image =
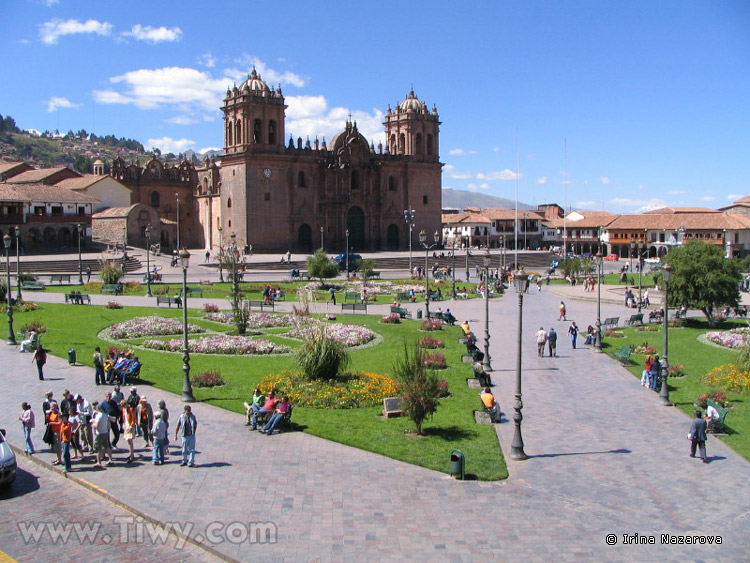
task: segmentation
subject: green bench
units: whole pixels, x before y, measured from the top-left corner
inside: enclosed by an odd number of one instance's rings
[[[641,324],[643,324],[643,313],[639,313],[631,315],[627,322],[628,325]]]
[[[92,300],[88,294],[72,293],[65,293],[64,295],[66,304],[70,303],[75,304],[84,304],[84,302],[90,305]]]
[[[346,312],[350,312],[354,313],[358,311],[367,312],[367,303],[342,303],[341,308],[342,306],[342,313]]]
[[[24,290],[45,290],[45,285],[43,282],[35,281],[25,281],[21,283],[21,288]]]
[[[159,306],[162,304],[168,304],[171,309],[172,304],[176,304],[179,308],[182,304],[182,300],[179,296],[175,296],[169,297],[171,296],[156,296],[157,306]]]
[[[347,303],[351,302],[354,303],[358,302],[361,300],[360,295],[359,293],[353,292],[346,292],[344,296],[344,302]]]
[[[69,274],[52,274],[50,277],[50,282],[51,284],[57,282],[58,284],[62,284],[64,280],[66,283],[70,283],[71,279]]]
[[[122,284],[103,284],[101,287],[101,293],[110,293],[114,295],[117,295],[122,293],[123,288]]]
[[[630,347],[626,345],[622,347],[619,351],[615,352],[614,356],[619,362],[624,364],[627,363],[631,363],[630,359],[632,351]]]
[[[611,318],[606,318],[604,322],[601,325],[602,330],[612,330],[616,328],[619,324],[620,317],[613,317]]]
[[[188,297],[203,297],[203,292],[202,288],[187,287],[186,289],[186,293]]]
[[[411,319],[413,317],[412,316],[411,312],[404,308],[395,306],[391,306],[389,311],[393,314],[397,314],[401,318],[407,318]]]
[[[396,295],[396,300],[397,302],[401,302],[410,301],[410,298],[408,292],[397,292]]]
[[[288,430],[291,426],[291,422],[292,414],[295,406],[290,404],[289,411],[285,413],[281,421],[274,430],[280,432],[283,427]],[[267,421],[270,417],[270,413],[258,413],[256,419],[259,428],[261,428]],[[252,411],[249,413],[252,414]]]
[[[709,419],[709,424],[708,431],[711,433],[725,433],[726,429],[725,422],[726,417],[730,410],[730,409],[721,406],[713,401],[709,400],[706,405],[714,407],[719,414],[720,418],[717,420],[713,420]]]
[[[248,301],[243,302],[247,304],[247,308],[251,311],[256,308],[262,312],[267,309],[274,310],[274,301],[265,302],[264,300],[248,300]]]
[[[437,319],[446,324],[453,326],[455,323],[456,318],[447,313],[437,312],[431,312],[427,314],[427,318],[432,319]]]

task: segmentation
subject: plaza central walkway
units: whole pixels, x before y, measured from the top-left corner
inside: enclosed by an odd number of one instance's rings
[[[405,559],[446,561],[529,560],[563,561],[696,560],[746,561],[750,534],[750,464],[714,438],[708,442],[710,465],[688,457],[689,418],[676,408],[660,407],[657,395],[641,387],[638,381],[614,361],[583,346],[573,351],[566,335],[569,322],[557,321],[557,304],[564,298],[571,318],[583,329],[595,320],[595,302],[570,299],[571,289],[545,288],[539,294],[534,287],[524,301],[523,382],[523,434],[529,459],[520,463],[508,459],[514,424],[508,421],[496,426],[511,476],[504,482],[456,481],[442,474],[296,432],[269,437],[246,431],[241,415],[203,404],[193,406],[199,422],[197,469],[180,467],[175,451],[166,466],[155,467],[146,459],[130,468],[118,463],[104,471],[76,465],[70,479],[83,479],[121,503],[158,522],[193,522],[192,538],[204,541],[210,523],[272,523],[277,533],[275,543],[224,542],[208,545],[221,556],[244,561],[368,561]],[[45,389],[52,389],[59,399],[64,387],[98,400],[104,389],[95,387],[90,367],[70,367],[61,359],[51,358],[46,369],[50,381],[38,382],[29,356],[4,345],[0,350],[2,367],[0,423],[16,446],[23,444],[16,411],[23,400],[31,401],[38,416]],[[512,419],[516,353],[517,295],[510,294],[491,301],[491,347],[495,393],[508,419]],[[558,358],[537,358],[533,333],[554,326],[559,333]],[[475,333],[483,334],[481,300],[446,303],[460,320],[470,319]],[[664,545],[660,534],[721,535],[721,545]],[[153,405],[164,397],[175,421],[181,407],[179,397],[156,389],[139,387]],[[624,545],[623,533],[655,537],[655,545]],[[624,307],[608,302],[601,316],[625,316]],[[145,303],[137,298],[121,298],[123,304]],[[52,462],[51,454],[41,453],[35,459]],[[42,446],[40,429],[35,434],[37,447]],[[452,447],[446,442],[446,467]],[[39,299],[60,300],[45,294]]]

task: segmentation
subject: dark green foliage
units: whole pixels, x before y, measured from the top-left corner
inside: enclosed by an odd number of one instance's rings
[[[424,351],[418,343],[413,345],[410,350],[409,345],[405,343],[402,357],[395,361],[393,369],[393,377],[400,383],[400,392],[403,412],[415,423],[417,435],[424,435],[422,427],[424,421],[437,411],[441,394],[440,383],[435,373],[426,367],[423,359]]]
[[[118,283],[123,276],[123,271],[121,267],[117,263],[113,262],[107,262],[103,267],[100,273],[103,284],[114,284]]]
[[[339,266],[333,262],[321,248],[315,251],[313,256],[307,257],[307,268],[309,276],[320,279],[322,281],[324,279],[336,277],[339,273]]]
[[[333,380],[349,365],[350,358],[345,345],[331,338],[327,334],[325,325],[317,325],[309,331],[302,344],[295,353],[295,359],[303,375],[310,380]]]

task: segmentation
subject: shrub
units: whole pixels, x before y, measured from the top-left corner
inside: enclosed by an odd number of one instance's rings
[[[219,308],[217,305],[209,303],[205,303],[203,307],[203,311],[207,313],[215,313],[219,312]]]
[[[429,335],[425,335],[419,342],[419,344],[422,348],[429,349],[445,348],[444,342]]]
[[[117,284],[124,274],[122,269],[120,265],[114,262],[110,261],[104,264],[101,270],[100,274],[103,284]]]
[[[668,369],[668,377],[680,377],[684,376],[684,365],[677,363],[669,366]]]
[[[422,359],[424,351],[416,343],[411,350],[405,343],[403,357],[396,360],[393,369],[394,376],[399,381],[399,389],[402,399],[402,407],[405,414],[415,423],[417,435],[423,435],[422,423],[436,411],[439,403],[440,391],[437,378],[434,373],[427,369]]]
[[[620,330],[606,330],[604,334],[605,337],[614,338],[623,338],[624,336],[624,332]]]
[[[423,321],[421,326],[421,330],[426,331],[438,331],[442,330],[442,322],[437,319],[428,319]]]
[[[391,314],[381,317],[380,323],[392,324],[400,324],[401,320],[399,315],[394,313]]]
[[[643,325],[636,328],[636,331],[645,332],[657,332],[661,329],[659,324],[651,324],[649,325]]]
[[[702,408],[706,408],[708,399],[716,403],[725,408],[731,407],[731,402],[727,398],[727,397],[723,392],[717,391],[713,391],[711,392],[702,394],[696,399],[695,403]]]
[[[162,286],[153,287],[152,290],[152,294],[155,295],[168,295],[170,290],[170,289],[169,285],[160,285]]]
[[[46,332],[47,329],[45,325],[41,324],[41,321],[37,320],[33,320],[35,321],[31,321],[20,327],[20,330],[22,333],[26,333],[32,330],[37,333],[41,334]]]
[[[703,383],[710,387],[717,387],[726,391],[745,392],[750,390],[750,371],[743,369],[735,364],[725,364],[710,370],[702,379]]]
[[[422,360],[428,369],[445,369],[447,368],[445,356],[440,353],[432,353],[423,355]]]
[[[441,379],[438,381],[439,397],[442,398],[449,397],[450,393],[448,387],[448,383],[445,379]]]
[[[110,301],[104,306],[108,309],[124,309],[123,305],[118,302],[114,301]]]
[[[203,388],[208,388],[226,385],[226,381],[222,377],[219,371],[207,371],[192,377],[190,379],[192,387]]]
[[[634,353],[640,355],[653,355],[657,353],[656,348],[647,344],[648,343],[644,343],[634,349]]]
[[[330,380],[335,379],[339,372],[348,366],[350,359],[345,344],[331,338],[327,333],[327,327],[321,324],[312,327],[306,331],[302,344],[295,353],[295,360],[303,375],[310,380]]]

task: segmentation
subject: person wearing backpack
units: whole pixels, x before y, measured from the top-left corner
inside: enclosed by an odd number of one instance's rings
[[[152,442],[151,435],[151,429],[153,425],[154,416],[152,407],[145,396],[143,396],[140,401],[137,411],[136,410],[137,424],[140,426],[146,447],[150,446]]]
[[[93,356],[93,363],[95,370],[95,385],[101,385],[105,384],[104,361],[101,351],[100,347],[96,347]]]

